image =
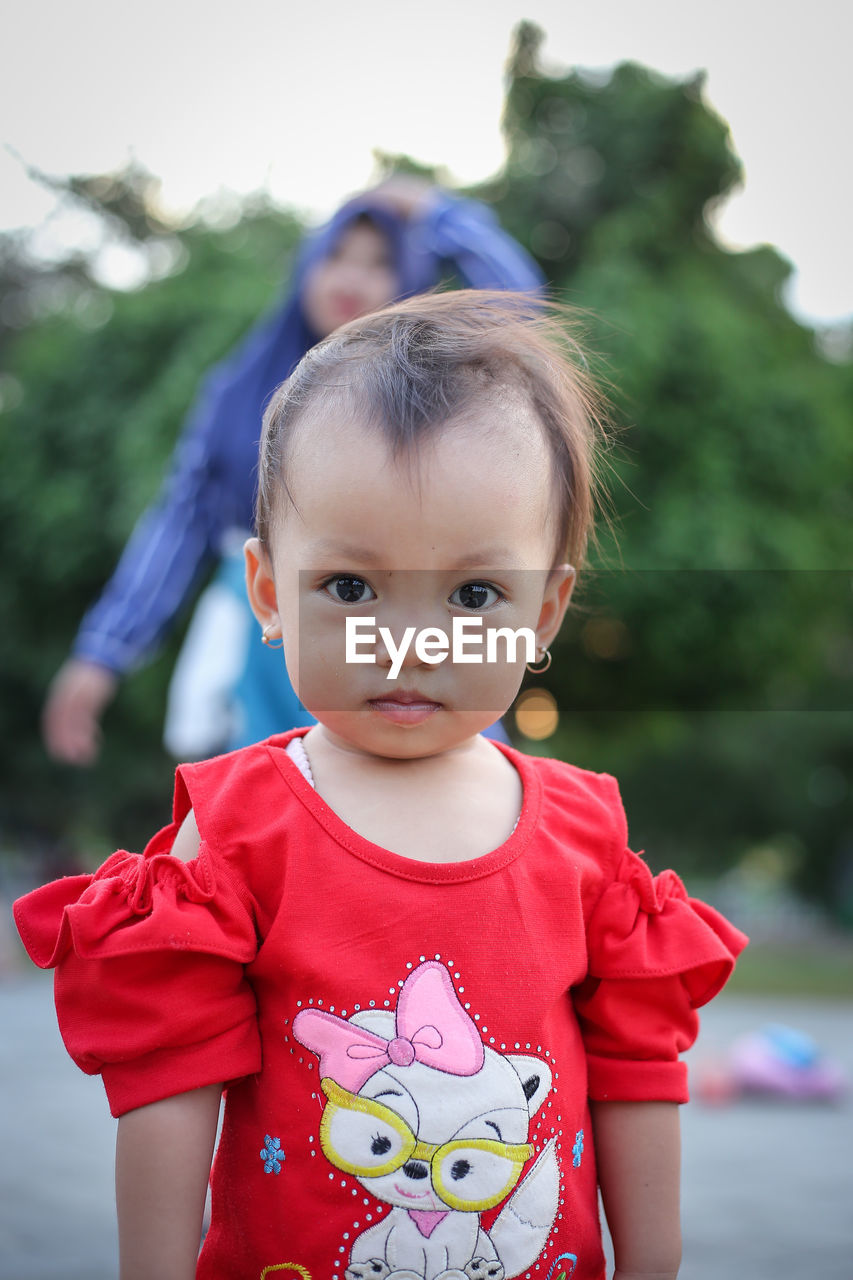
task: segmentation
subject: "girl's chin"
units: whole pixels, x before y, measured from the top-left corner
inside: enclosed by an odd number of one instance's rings
[[[429,712],[419,721],[398,722],[367,705],[363,710],[327,716],[321,711],[317,718],[324,734],[339,747],[360,754],[391,759],[417,759],[444,754],[470,745],[483,730],[495,722],[500,716],[480,713],[449,713],[444,706],[440,712]]]

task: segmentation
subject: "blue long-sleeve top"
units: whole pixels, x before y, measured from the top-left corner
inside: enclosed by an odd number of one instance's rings
[[[222,545],[227,530],[252,526],[258,447],[263,410],[270,395],[317,339],[304,320],[300,292],[308,269],[329,253],[345,228],[366,213],[385,231],[391,246],[402,297],[422,292],[437,283],[445,266],[453,269],[470,288],[538,289],[544,281],[536,263],[499,225],[491,210],[479,203],[436,192],[419,221],[406,223],[367,194],[348,203],[303,245],[289,294],[282,305],[254,327],[230,355],[207,375],[191,410],[158,498],[141,517],[103,594],[83,618],[73,649],[74,654],[121,674],[139,664],[158,648],[179,610]]]

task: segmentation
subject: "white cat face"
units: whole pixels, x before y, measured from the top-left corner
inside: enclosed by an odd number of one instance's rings
[[[454,1076],[416,1062],[404,1067],[389,1065],[371,1076],[356,1096],[330,1084],[323,1124],[324,1149],[337,1165],[348,1169],[373,1196],[391,1205],[413,1210],[478,1212],[499,1204],[512,1189],[533,1149],[528,1145],[529,1120],[546,1098],[551,1086],[551,1070],[539,1059],[516,1055],[504,1056],[487,1047],[482,1068],[472,1076]]]

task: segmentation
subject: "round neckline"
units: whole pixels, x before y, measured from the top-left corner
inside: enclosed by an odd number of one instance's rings
[[[538,822],[541,805],[541,781],[529,758],[510,746],[494,741],[493,746],[503,753],[519,774],[522,785],[522,806],[516,826],[505,842],[486,854],[459,862],[429,862],[405,857],[370,841],[348,826],[307,781],[285,749],[293,738],[306,736],[309,726],[273,736],[264,744],[283,779],[295,796],[339,845],[366,863],[404,879],[422,882],[460,883],[481,878],[503,868],[520,856],[528,845]]]

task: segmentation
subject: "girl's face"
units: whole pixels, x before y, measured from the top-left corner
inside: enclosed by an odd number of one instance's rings
[[[293,505],[282,492],[267,550],[253,538],[247,545],[249,598],[260,623],[281,629],[288,669],[301,701],[339,744],[374,755],[409,759],[436,754],[460,745],[504,714],[518,691],[527,658],[523,642],[512,657],[499,641],[496,661],[471,661],[488,656],[484,632],[493,628],[533,630],[537,648],[546,648],[558,630],[574,580],[568,566],[553,567],[556,527],[550,514],[551,464],[539,424],[526,404],[485,401],[464,419],[441,428],[413,459],[392,460],[380,431],[342,411],[309,411],[296,427],[287,471]],[[452,643],[454,619],[467,619],[466,661],[429,662],[443,646],[415,640],[424,629],[435,628]],[[354,620],[362,640],[346,649],[347,619]]]
[[[302,293],[303,312],[310,327],[319,337],[325,337],[342,325],[392,301],[398,291],[398,283],[386,237],[374,226],[367,222],[357,222],[344,232],[329,256],[314,265],[307,274]]]

